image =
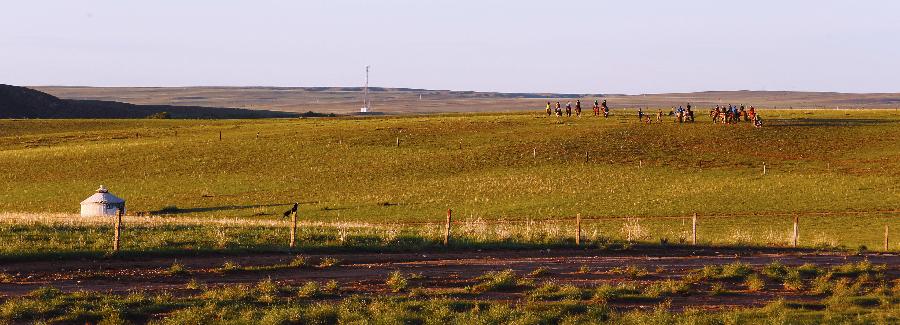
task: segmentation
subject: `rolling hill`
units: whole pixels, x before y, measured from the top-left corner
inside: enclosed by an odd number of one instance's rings
[[[104,100],[64,99],[30,88],[0,84],[0,118],[145,118],[153,115],[166,116],[172,118],[253,118],[282,117],[293,117],[299,115],[294,113],[263,110],[253,110],[234,108],[227,108],[192,106],[178,106],[161,104],[143,105]]]

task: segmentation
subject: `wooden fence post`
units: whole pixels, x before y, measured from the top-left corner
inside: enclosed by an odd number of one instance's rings
[[[765,161],[763,164],[763,173],[761,174],[766,175],[767,171],[767,167]]]
[[[536,148],[537,147],[533,148],[533,159],[536,159]]]
[[[118,252],[120,247],[120,237],[122,217],[123,212],[122,208],[118,208],[116,215],[116,219],[114,227],[113,250],[114,254]]]
[[[290,237],[290,241],[289,245],[291,249],[295,248],[296,237],[297,221],[297,212],[296,210],[291,213],[291,222]]]
[[[885,225],[884,230],[884,251],[887,252],[889,251],[889,226],[887,225]]]
[[[398,136],[396,139],[396,146],[399,147],[400,147],[400,139]]]
[[[223,132],[219,131],[219,140],[222,140],[222,133]]]
[[[793,229],[792,246],[796,248],[797,246],[798,248],[799,227],[799,216],[795,215],[793,221]]]
[[[697,243],[697,214],[695,213],[693,214],[692,223],[692,245],[696,245]]]
[[[451,229],[452,209],[448,209],[447,212],[447,216],[445,230],[444,239],[443,243],[446,248],[449,244],[449,241]]]
[[[580,246],[581,238],[581,216],[579,212],[576,216],[576,239],[575,237],[576,246]]]

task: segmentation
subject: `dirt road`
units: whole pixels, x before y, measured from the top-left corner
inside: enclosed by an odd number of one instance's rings
[[[585,249],[501,251],[465,251],[412,253],[304,254],[311,267],[288,267],[297,254],[210,255],[174,258],[126,258],[32,261],[0,264],[0,271],[7,275],[5,283],[0,283],[0,296],[12,297],[22,295],[42,286],[52,286],[66,291],[89,290],[124,294],[135,291],[154,292],[165,291],[176,295],[195,293],[185,285],[192,281],[210,286],[238,284],[254,284],[268,277],[280,284],[298,285],[308,281],[337,281],[345,292],[360,294],[390,294],[384,280],[394,271],[421,275],[420,286],[431,289],[452,291],[476,283],[475,278],[489,271],[511,269],[524,276],[538,268],[547,268],[546,275],[536,278],[536,282],[551,281],[585,287],[630,281],[644,283],[680,277],[705,265],[719,265],[740,261],[757,268],[777,260],[786,265],[812,264],[826,266],[855,262],[866,259],[875,264],[887,264],[885,275],[889,281],[900,277],[900,255],[858,255],[770,250],[742,250],[699,248],[653,248],[616,251]],[[705,295],[693,295],[672,300],[673,306],[686,305],[714,308],[742,305],[759,305],[777,297],[816,298],[799,293],[781,290],[777,284],[770,284],[768,290],[727,298]],[[615,267],[634,266],[648,270],[649,274],[636,278],[610,272]],[[518,300],[522,292],[508,292],[470,297],[475,299]],[[166,270],[175,262],[183,265],[188,273],[173,275]],[[341,262],[328,268],[316,266],[324,258],[335,258]],[[245,268],[240,270],[223,271],[222,267],[228,261]],[[724,283],[738,291],[739,283]]]

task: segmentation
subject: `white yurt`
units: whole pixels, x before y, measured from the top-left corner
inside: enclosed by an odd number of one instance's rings
[[[110,193],[107,188],[102,185],[95,191],[97,192],[81,202],[81,217],[104,216],[115,216],[120,209],[124,215],[125,209],[125,200],[122,199]]]

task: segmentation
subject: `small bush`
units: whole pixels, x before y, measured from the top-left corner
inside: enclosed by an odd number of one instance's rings
[[[723,295],[724,294],[728,293],[723,283],[719,282],[718,282],[711,284],[709,294],[713,296]]]
[[[541,277],[546,276],[550,274],[550,272],[549,268],[544,267],[540,267],[536,269],[529,273],[529,276],[534,277]]]
[[[802,277],[814,277],[818,276],[824,272],[817,266],[813,264],[807,263],[797,267],[797,271],[799,272]]]
[[[726,265],[722,267],[722,271],[718,278],[723,279],[743,279],[753,273],[753,269],[748,265],[741,262],[735,262]]]
[[[269,277],[257,283],[256,288],[256,292],[258,293],[259,301],[269,303],[273,302],[277,296],[278,292],[278,287],[276,283]]]
[[[657,297],[673,295],[683,295],[689,293],[692,285],[684,281],[680,281],[669,279],[667,280],[654,282],[647,286],[643,291],[644,295],[651,297]]]
[[[241,268],[240,265],[232,261],[225,261],[220,269],[224,272],[229,272],[238,270]]]
[[[297,297],[301,298],[312,299],[317,298],[323,296],[321,291],[318,282],[310,281],[305,283],[300,287],[298,288],[297,293]]]
[[[166,273],[170,275],[185,275],[189,274],[189,271],[181,264],[177,262],[174,262],[166,271]]]
[[[778,261],[775,261],[766,265],[762,270],[762,274],[769,278],[773,280],[782,280],[786,276],[788,272],[788,268],[782,264]]]
[[[476,279],[482,281],[469,289],[470,291],[478,293],[490,291],[500,291],[511,290],[517,288],[519,278],[512,269],[502,271],[496,272],[498,271],[489,272]]]
[[[604,284],[596,288],[592,299],[602,302],[606,302],[628,296],[640,295],[642,292],[638,286],[632,283],[621,283],[617,285]]]
[[[651,273],[646,269],[647,268],[631,265],[624,267],[617,267],[610,270],[609,273],[614,274],[624,275],[630,278],[635,279],[643,277]]]
[[[756,292],[760,291],[764,289],[766,284],[764,280],[760,276],[756,274],[750,274],[745,278],[744,284],[749,292]]]
[[[323,268],[327,268],[335,266],[340,264],[340,260],[335,258],[330,257],[326,257],[321,260],[318,266],[318,267]]]
[[[391,291],[396,293],[406,291],[408,287],[408,281],[406,277],[404,277],[402,273],[398,271],[395,271],[391,273],[386,281],[386,285],[391,289]]]
[[[553,301],[565,299],[574,300],[580,300],[585,298],[585,294],[583,290],[573,285],[564,285],[560,286],[553,282],[548,281],[541,286],[528,293],[527,296],[530,301]]]
[[[591,272],[590,268],[586,265],[581,265],[577,271],[574,273],[579,274],[587,274],[591,273]]]
[[[827,294],[831,293],[833,285],[831,281],[832,279],[832,273],[828,273],[817,277],[811,282],[810,289],[810,293],[815,294]]]
[[[185,288],[189,290],[194,290],[203,289],[204,287],[196,278],[192,278],[189,282],[185,284]]]
[[[789,269],[787,273],[783,278],[783,285],[786,290],[793,291],[802,291],[804,288],[804,284],[801,277],[799,272],[795,269]]]
[[[309,262],[307,258],[303,256],[298,255],[293,259],[292,260],[289,264],[290,267],[299,268],[307,266]]]
[[[340,287],[337,281],[333,280],[329,280],[322,288],[322,292],[329,294],[338,294],[340,290]]]
[[[858,276],[864,274],[881,273],[886,269],[886,265],[874,265],[866,259],[856,263],[850,263],[832,267],[832,271],[835,275],[844,276]]]

